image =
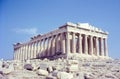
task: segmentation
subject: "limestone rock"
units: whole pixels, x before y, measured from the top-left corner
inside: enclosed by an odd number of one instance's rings
[[[51,67],[50,65],[47,69],[47,70],[49,73],[53,71],[52,65]]]
[[[40,69],[38,70],[37,71],[38,76],[39,75],[46,76],[48,75],[48,72],[46,70]]]
[[[24,69],[29,70],[33,70],[32,64],[25,64],[24,67]]]
[[[73,79],[73,74],[65,72],[58,72],[57,77],[59,79]]]
[[[79,65],[71,65],[67,67],[67,72],[74,72],[79,71],[78,66]]]
[[[45,78],[48,79],[57,79],[57,78],[51,75],[49,75]]]

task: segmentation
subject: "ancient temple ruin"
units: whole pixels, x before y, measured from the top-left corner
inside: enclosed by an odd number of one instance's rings
[[[29,59],[44,58],[48,58],[56,56],[68,57],[70,55],[68,54],[73,54],[77,53],[79,55],[99,57],[108,57],[108,51],[107,40],[108,32],[106,32],[100,29],[88,24],[89,23],[79,23],[75,24],[70,22],[67,22],[67,23],[61,26],[57,29],[42,35],[39,34],[39,35],[31,37],[31,40],[25,43],[18,43],[14,44],[14,60],[25,60]]]

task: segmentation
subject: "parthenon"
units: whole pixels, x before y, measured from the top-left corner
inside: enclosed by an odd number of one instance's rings
[[[91,56],[100,57],[108,57],[108,51],[107,40],[108,32],[104,31],[99,28],[97,28],[87,23],[76,23],[76,24],[69,22],[67,22],[67,23],[61,26],[57,29],[42,35],[39,35],[41,34],[31,37],[31,38],[28,42],[24,43],[17,43],[13,45],[14,47],[14,60],[25,60],[30,59],[43,58],[47,58],[52,57],[56,55],[61,55],[67,57],[71,54],[77,53],[79,55]]]

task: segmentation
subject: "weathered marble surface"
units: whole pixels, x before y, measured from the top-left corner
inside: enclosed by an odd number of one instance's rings
[[[2,61],[5,63],[0,64],[1,65],[0,74],[0,79],[120,79],[120,60],[116,59],[93,59],[89,60],[85,59],[73,60],[69,59],[69,60],[62,59],[52,60],[44,59],[46,60],[41,60],[35,59],[37,60],[29,60],[29,65],[31,69],[27,69],[28,66],[25,67],[25,65],[28,65],[28,62],[22,61]]]

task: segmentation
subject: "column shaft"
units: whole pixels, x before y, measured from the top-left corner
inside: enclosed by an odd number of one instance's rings
[[[95,40],[95,52],[98,57],[100,54],[100,52],[98,50],[99,47],[98,42],[98,37],[96,37]]]
[[[72,38],[72,53],[76,53],[76,44],[75,37],[75,33],[73,33]]]
[[[78,43],[79,43],[78,46],[78,53],[82,54],[82,39],[81,34],[79,34],[78,39],[79,40]]]
[[[94,37],[90,36],[90,54],[93,55],[93,38]]]
[[[61,51],[64,55],[65,51],[65,37],[64,33],[61,33]]]
[[[66,49],[67,57],[70,52],[70,43],[69,32],[67,32],[66,35]]]
[[[105,38],[104,42],[104,46],[105,56],[109,57],[108,56],[108,51],[107,42],[107,38]]]
[[[84,45],[84,53],[87,54],[88,54],[88,44],[87,39],[87,35],[85,35],[85,39],[83,40],[85,40]]]

